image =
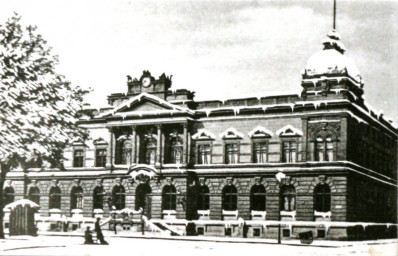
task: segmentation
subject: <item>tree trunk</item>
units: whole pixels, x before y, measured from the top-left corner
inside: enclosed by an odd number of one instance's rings
[[[4,233],[3,219],[4,215],[3,209],[5,205],[4,204],[3,191],[4,183],[6,176],[6,175],[9,170],[9,165],[2,163],[1,163],[0,182],[0,239],[4,239],[5,238]]]

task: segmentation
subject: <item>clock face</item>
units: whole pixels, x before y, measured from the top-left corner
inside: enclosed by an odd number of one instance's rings
[[[142,83],[143,87],[149,87],[151,84],[151,79],[148,77],[146,77],[142,79]]]

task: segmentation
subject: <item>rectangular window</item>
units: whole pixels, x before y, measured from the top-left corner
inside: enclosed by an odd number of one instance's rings
[[[73,167],[83,167],[84,159],[84,150],[75,150],[74,153],[73,163]]]
[[[231,236],[232,234],[232,229],[230,228],[225,228],[225,236]]]
[[[234,164],[238,163],[238,143],[229,143],[225,145],[225,163],[228,164]]]
[[[204,227],[198,227],[197,230],[197,234],[200,235],[204,235]]]
[[[290,142],[283,142],[283,156],[282,158],[283,162],[292,163],[296,162],[297,147],[297,143],[293,141],[288,141]]]
[[[290,230],[288,229],[283,229],[282,233],[283,237],[290,237]]]
[[[317,232],[317,237],[320,238],[325,238],[326,237],[326,233],[324,229],[318,229]]]
[[[266,163],[267,161],[267,143],[265,142],[258,142],[253,144],[253,162],[256,163]]]
[[[204,145],[199,145],[198,148],[198,164],[211,164],[211,148],[210,144],[206,144]]]
[[[257,228],[254,228],[253,231],[253,237],[260,237],[261,233],[261,229]]]
[[[316,145],[317,155],[317,159],[315,160],[320,161],[322,161],[320,162],[324,161],[324,143],[317,143]]]
[[[97,149],[96,152],[96,167],[105,167],[106,165],[106,156],[107,150],[105,149]]]
[[[334,147],[333,142],[330,142],[330,141],[326,143],[326,155],[327,161],[334,161]]]

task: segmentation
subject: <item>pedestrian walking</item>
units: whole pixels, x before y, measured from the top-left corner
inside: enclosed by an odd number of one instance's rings
[[[99,240],[101,244],[106,244],[107,246],[108,242],[104,240],[104,236],[103,236],[100,224],[100,218],[97,218],[97,220],[95,224],[95,230],[97,238],[97,240]]]

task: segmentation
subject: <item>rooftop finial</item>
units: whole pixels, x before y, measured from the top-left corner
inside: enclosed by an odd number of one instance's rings
[[[334,0],[333,16],[333,28],[335,31],[336,27],[336,0]]]

